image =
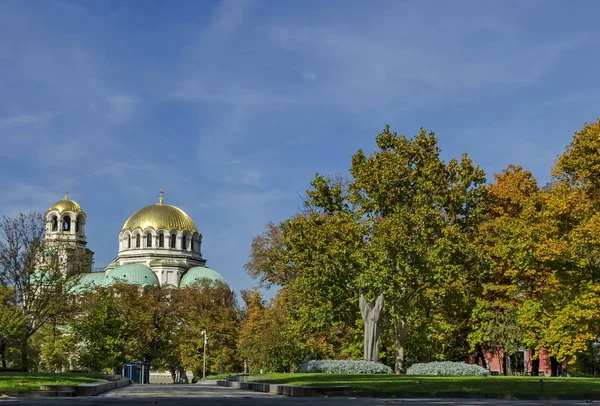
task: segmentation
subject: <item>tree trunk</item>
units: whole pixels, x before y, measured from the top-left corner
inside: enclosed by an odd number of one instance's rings
[[[551,358],[550,356],[551,370],[551,376],[556,377],[556,376],[560,376],[560,372],[559,371],[560,365],[557,360],[553,355]]]
[[[21,368],[26,371],[28,371],[28,360],[28,338],[24,338],[21,343]]]
[[[539,374],[539,357],[536,359],[531,360],[532,369],[531,370],[531,376],[538,376]],[[531,352],[531,358],[534,356],[535,352],[533,349]]]
[[[480,344],[477,347],[475,359],[474,361],[476,365],[479,365],[479,360],[481,360],[481,365],[482,367],[487,369],[487,366],[484,354],[483,355],[483,350]]]
[[[181,365],[179,368],[178,366],[179,376],[179,382],[177,383],[185,383],[185,384],[189,383],[187,377],[186,371]]]
[[[405,360],[406,338],[406,321],[402,318],[398,318],[400,319],[395,320],[393,324],[395,333],[395,340],[394,344],[396,353],[394,373],[401,374],[405,372]]]
[[[2,366],[2,368],[6,369],[7,368],[7,364],[6,355],[7,348],[5,340],[1,339],[3,340],[0,340],[0,355]]]
[[[505,376],[512,375],[511,364],[510,356],[508,355],[503,351],[502,361],[503,375]]]

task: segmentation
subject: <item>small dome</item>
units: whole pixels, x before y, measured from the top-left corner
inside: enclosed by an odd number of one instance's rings
[[[102,286],[106,276],[104,272],[92,272],[90,273],[84,273],[80,275],[78,283],[71,289],[71,293],[81,293],[87,291],[92,290],[98,287]]]
[[[54,203],[48,210],[48,212],[56,210],[59,214],[60,213],[67,211],[79,213],[82,213],[83,211],[80,205],[76,202],[68,198],[68,193],[65,193],[65,197],[62,199]]]
[[[104,279],[103,286],[108,286],[121,283],[137,285],[143,288],[147,286],[160,286],[158,279],[154,272],[148,267],[142,264],[125,264],[115,268],[108,273]]]
[[[160,203],[147,206],[137,211],[127,219],[121,231],[127,230],[132,231],[138,228],[144,230],[148,228],[156,230],[161,229],[197,232],[196,226],[191,218],[182,210],[177,207],[170,205]]]
[[[197,284],[203,280],[208,280],[212,286],[219,284],[217,283],[222,283],[228,287],[226,280],[217,272],[209,268],[201,266],[197,266],[191,268],[185,273],[181,279],[179,286],[180,288],[184,288],[191,287]]]

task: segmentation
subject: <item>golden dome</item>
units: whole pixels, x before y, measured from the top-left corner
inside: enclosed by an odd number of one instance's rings
[[[81,206],[76,202],[68,198],[68,192],[66,192],[64,198],[58,201],[51,206],[47,212],[55,210],[61,213],[66,211],[77,212],[83,212]]]
[[[125,223],[121,231],[129,230],[132,231],[138,228],[142,229],[151,228],[155,230],[161,229],[197,232],[196,226],[191,218],[182,210],[175,206],[159,203],[147,206],[135,212]]]

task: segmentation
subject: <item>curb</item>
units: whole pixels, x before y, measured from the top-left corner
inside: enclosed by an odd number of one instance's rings
[[[351,396],[352,394],[350,386],[302,386],[279,384],[275,384],[255,382],[242,382],[218,380],[217,385],[226,387],[230,387],[238,389],[242,389],[287,396],[294,397],[306,397],[329,396]]]
[[[76,385],[42,385],[40,391],[12,391],[0,392],[0,394],[4,394],[10,397],[64,397],[87,396],[96,396],[111,390],[124,387],[132,382],[128,379],[120,379],[103,382],[98,382]]]
[[[352,391],[350,386],[302,386],[253,382],[217,380],[217,385],[225,387],[255,391],[293,397],[335,397],[339,396],[361,398],[456,398],[479,399],[524,400],[537,400],[541,401],[562,400],[600,400],[600,393],[571,395],[561,394],[551,395],[521,394],[485,393],[463,392],[362,392]]]

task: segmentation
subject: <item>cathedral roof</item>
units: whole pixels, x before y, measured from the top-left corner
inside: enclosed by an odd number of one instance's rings
[[[130,216],[123,226],[122,231],[128,230],[131,231],[138,229],[144,230],[148,228],[155,230],[161,229],[197,232],[197,228],[191,217],[186,214],[183,210],[173,205],[163,204],[162,191],[159,203],[147,206],[140,209]]]
[[[67,211],[75,212],[78,213],[82,213],[83,211],[80,205],[76,202],[68,198],[68,193],[66,192],[64,198],[54,203],[47,211],[56,211],[60,213]]]
[[[143,288],[147,286],[161,286],[156,275],[147,265],[132,263],[119,266],[110,271],[106,276],[103,283],[104,287],[118,283],[123,283],[133,285],[137,285]]]
[[[210,285],[215,285],[221,283],[228,287],[227,282],[220,274],[213,270],[209,268],[202,266],[197,266],[189,269],[183,276],[180,281],[179,288],[184,288],[191,287],[195,285],[199,284],[203,281],[208,281]]]
[[[98,287],[102,286],[106,276],[104,272],[92,272],[90,273],[85,273],[81,274],[78,283],[72,289],[72,293],[81,293],[86,291],[90,291]]]

